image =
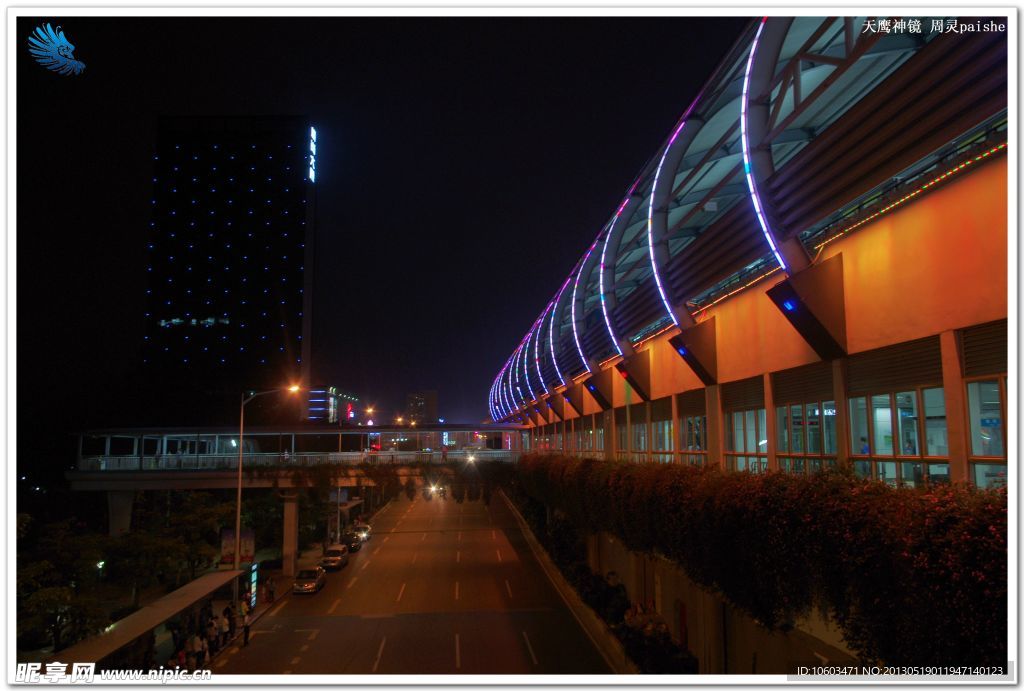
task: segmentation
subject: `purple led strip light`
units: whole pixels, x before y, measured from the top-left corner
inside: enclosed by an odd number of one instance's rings
[[[787,267],[780,254],[773,239],[753,177],[751,169],[750,154],[750,147],[747,128],[748,112],[747,113],[749,84],[753,62],[758,42],[768,17],[762,19],[752,43],[745,74],[742,91],[741,102],[741,138],[744,166],[744,170],[755,212],[764,235],[781,269],[788,272]]]
[[[553,331],[555,315],[557,311],[557,306],[560,299],[571,278],[571,276],[566,278],[566,280],[553,301],[552,314],[549,330],[549,345],[555,370],[562,385],[566,384],[564,378],[559,369],[555,352],[553,340]]]
[[[605,258],[609,242],[618,221],[639,182],[639,177],[633,184],[617,210],[608,229],[602,249],[600,264],[599,287],[600,300],[603,316],[614,348],[620,357],[623,354],[611,323],[607,309],[604,286]]]
[[[596,246],[600,236],[597,238],[588,250],[581,263],[579,270],[576,274],[572,296],[571,309],[572,324],[575,343],[583,364],[589,374],[591,370],[581,346],[576,324],[576,297],[580,279],[583,269]]]
[[[523,350],[523,342],[521,342],[513,357],[513,368],[512,373],[514,376],[514,387],[523,408],[527,405],[525,397],[524,398],[520,384],[518,362]]]
[[[526,348],[522,359],[523,365],[523,374],[532,400],[534,401],[538,398],[533,389],[530,381],[529,380],[529,343],[534,331],[538,328],[538,323],[536,320],[526,338]]]
[[[537,330],[537,334],[535,338],[534,352],[535,354],[535,362],[538,378],[545,393],[546,394],[550,395],[550,391],[547,387],[541,372],[539,347],[540,337],[543,327],[543,323],[548,311],[551,307],[552,302],[549,304],[542,314],[539,320],[540,324]]]

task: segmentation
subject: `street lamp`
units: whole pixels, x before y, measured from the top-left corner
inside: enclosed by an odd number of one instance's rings
[[[239,455],[238,459],[236,508],[234,546],[234,570],[238,571],[240,567],[241,531],[242,476],[243,458],[244,417],[245,405],[257,397],[286,390],[291,393],[297,393],[301,388],[297,385],[293,385],[281,390],[281,388],[251,393],[247,396],[245,392],[242,393],[240,409],[240,423],[238,445]],[[234,581],[233,594],[233,601],[237,606],[238,596],[238,582],[236,577]]]

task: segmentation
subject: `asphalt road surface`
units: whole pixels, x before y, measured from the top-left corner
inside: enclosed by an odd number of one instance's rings
[[[403,494],[377,514],[372,537],[341,571],[328,572],[327,585],[316,595],[290,595],[253,625],[248,647],[236,644],[212,663],[213,674],[610,674],[610,669],[540,568],[503,498],[496,496],[487,507],[480,501],[424,500],[420,494],[411,503]]]

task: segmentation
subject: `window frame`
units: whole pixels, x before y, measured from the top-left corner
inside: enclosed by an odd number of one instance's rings
[[[733,415],[741,415],[745,418],[748,413],[754,413],[754,442],[757,447],[759,439],[769,440],[767,418],[767,410],[763,405],[759,407],[731,409],[723,412],[725,427],[727,431],[724,454],[727,470],[757,474],[768,472],[768,444],[766,444],[764,452],[737,451],[730,449],[734,444],[734,438]],[[742,469],[737,468],[737,459],[741,457],[747,459],[747,467]],[[749,462],[750,458],[756,458],[759,466],[756,470],[750,468]],[[759,413],[763,413],[765,420],[765,430],[760,430],[760,417]],[[746,425],[744,420],[744,437],[747,433]]]
[[[834,400],[786,400],[773,402],[776,418],[776,458],[780,471],[792,474],[805,475],[837,467],[838,460],[838,449],[830,454],[824,451],[825,442],[824,425],[825,413],[824,402],[831,402],[835,411],[834,417],[840,416],[840,409]],[[808,451],[809,445],[807,406],[816,404],[818,411],[820,442],[819,451],[814,453]],[[792,421],[789,416],[793,406],[800,406],[802,415],[802,452],[792,452]],[[777,433],[780,409],[784,409],[787,416],[786,430],[787,434],[787,451],[780,450],[780,440]],[[786,461],[794,464],[798,460],[803,461],[803,469],[798,471],[783,466]],[[817,461],[818,469],[811,470],[812,461]],[[844,441],[835,436],[836,447]]]
[[[856,395],[847,395],[846,412],[849,422],[846,433],[850,462],[856,470],[859,463],[869,463],[870,476],[857,475],[899,487],[917,487],[926,488],[934,484],[931,480],[931,465],[943,464],[947,465],[946,483],[950,480],[951,462],[949,451],[944,455],[926,455],[922,452],[927,447],[926,424],[926,410],[924,404],[924,391],[937,388],[943,391],[944,403],[946,394],[942,382],[907,386],[889,387],[882,389],[873,389],[869,392]],[[890,427],[893,433],[892,454],[880,454],[875,451],[875,422],[873,413],[872,398],[886,395],[889,400]],[[896,396],[908,392],[913,392],[918,413],[915,421],[916,439],[916,454],[903,453],[903,430],[900,424]],[[866,421],[869,453],[864,455],[854,443],[853,419],[849,412],[851,402],[862,398],[866,403]],[[904,478],[904,464],[919,463],[922,472],[920,485],[908,483]],[[891,483],[888,478],[880,477],[879,466],[883,463],[895,464],[896,473]]]
[[[1008,462],[1009,461],[1007,432],[1008,428],[1007,418],[1008,404],[1008,373],[1003,373],[965,377],[962,382],[964,399],[964,418],[969,482],[976,486],[975,475],[975,465],[1003,465],[1005,469],[1004,476],[1004,486],[1007,486]],[[972,383],[995,380],[999,388],[1001,421],[1003,425],[1003,442],[1004,456],[988,456],[978,455],[973,452],[973,432],[971,419],[969,385]]]

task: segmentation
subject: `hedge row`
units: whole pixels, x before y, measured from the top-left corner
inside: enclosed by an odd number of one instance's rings
[[[626,624],[625,616],[630,604],[625,587],[621,584],[611,585],[603,576],[592,573],[586,562],[586,547],[579,527],[564,518],[556,516],[550,521],[542,503],[513,488],[506,494],[517,506],[534,534],[542,544],[563,575],[587,605],[604,621],[615,636],[620,640],[627,655],[643,674],[695,674],[698,670],[698,662],[694,656],[674,643],[667,631],[642,631]]]
[[[631,550],[661,555],[679,564],[692,580],[717,593],[770,629],[786,629],[817,606],[839,624],[848,646],[866,662],[907,665],[1006,665],[1007,656],[1007,506],[1005,490],[979,490],[963,486],[939,486],[929,491],[897,489],[834,472],[805,477],[779,473],[754,475],[675,465],[634,465],[565,457],[525,456],[518,465],[517,479],[522,490],[551,508],[561,509],[582,531],[614,533]]]

